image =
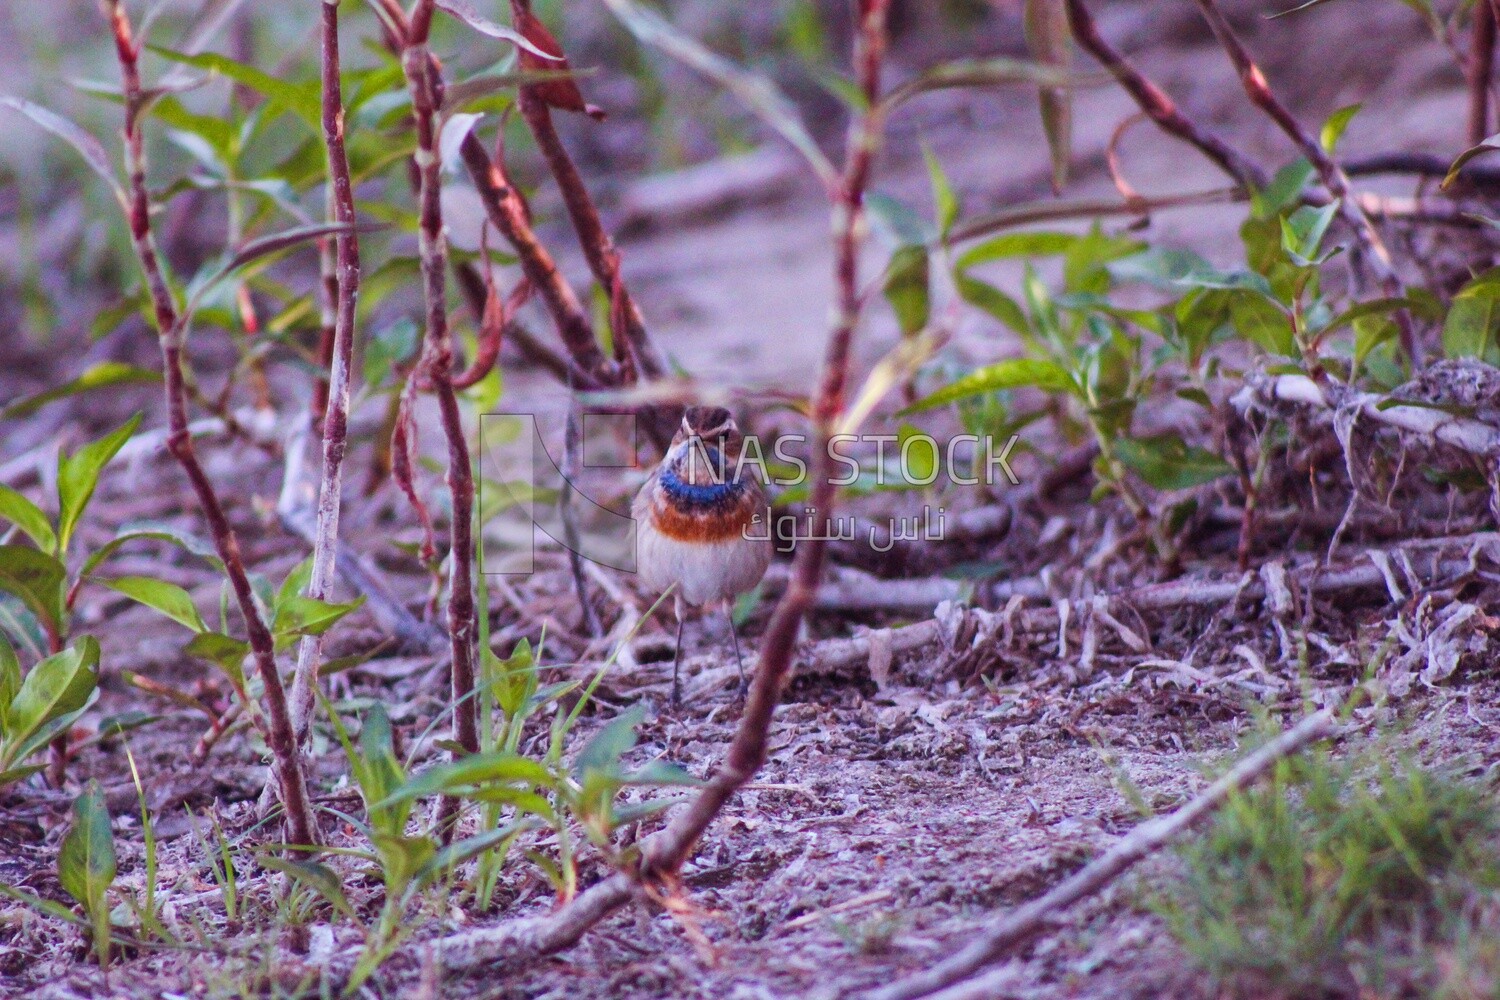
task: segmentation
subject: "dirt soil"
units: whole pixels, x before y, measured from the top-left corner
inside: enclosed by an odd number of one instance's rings
[[[1089,670],[1079,667],[1079,635],[1021,638],[978,672],[934,646],[876,678],[864,667],[827,674],[808,662],[777,715],[769,764],[712,827],[685,875],[692,912],[683,919],[643,905],[625,908],[563,954],[504,979],[479,974],[430,985],[417,947],[390,963],[371,988],[379,996],[824,998],[879,985],[952,953],[988,915],[1033,898],[1140,821],[1116,779],[1123,774],[1161,811],[1201,788],[1203,769],[1233,752],[1252,725],[1255,705],[1292,715],[1306,702],[1333,704],[1359,677],[1375,631],[1399,610],[1383,591],[1308,607],[1305,623],[1320,638],[1301,677],[1276,622],[1257,605],[1143,619],[1149,651],[1105,644]],[[830,290],[827,211],[814,190],[799,188],[778,203],[624,241],[625,267],[659,344],[703,380],[771,388],[806,387],[821,353]],[[1398,148],[1449,153],[1462,146],[1463,92],[1450,60],[1402,5],[1331,5],[1297,20],[1247,22],[1271,79],[1304,81],[1289,97],[1310,123],[1357,99],[1365,103],[1346,140],[1352,153]],[[1140,901],[1170,861],[1162,858],[1077,909],[1014,957],[996,997],[1213,997]],[[234,838],[250,829],[267,774],[250,740],[231,737],[196,771],[181,760],[204,726],[201,715],[160,700],[160,720],[128,737],[159,818],[163,879],[180,911],[218,895],[183,803]],[[918,137],[940,150],[970,213],[1045,195],[1045,151],[1031,96],[1000,92],[976,96],[934,95],[917,124],[898,119],[879,188],[926,205]],[[101,975],[77,932],[21,908],[0,907],[0,995],[56,998],[239,995],[254,969],[213,954],[149,952]],[[632,702],[648,706],[636,760],[660,756],[705,776],[722,756],[739,713],[728,645],[715,623],[689,624],[688,702],[670,707],[668,625],[648,624],[631,665],[608,676],[582,733]],[[1221,55],[1183,9],[1122,2],[1100,12],[1101,27],[1197,115],[1279,163],[1291,151],[1245,104]],[[1086,483],[1043,503],[1018,492],[1017,529],[979,554],[1010,577],[1031,578],[1051,564],[1050,595],[1075,596],[1152,579],[1154,567],[1107,562],[1123,512],[1086,503]],[[1405,741],[1425,759],[1494,765],[1500,686],[1488,651],[1430,690],[1419,685],[1381,711],[1405,720]],[[221,704],[223,687],[179,652],[181,634],[145,610],[92,593],[80,608],[105,645],[103,716],[142,704],[122,673],[131,670]],[[549,624],[556,678],[588,676],[601,650],[573,637],[579,615],[563,565],[544,553],[541,572],[492,597],[497,650]],[[207,449],[251,564],[272,579],[306,555],[269,515],[280,463],[250,448]],[[53,865],[71,796],[26,786],[0,802],[0,882],[62,900]],[[423,658],[381,656],[348,676],[350,705],[381,699],[408,741],[442,709],[443,684]],[[157,453],[110,474],[86,533],[138,517],[167,517],[197,531],[168,458]],[[1124,144],[1126,174],[1146,194],[1214,188],[1223,180],[1192,152],[1139,125]],[[73,776],[106,784],[126,886],[142,879],[139,822],[122,742],[104,739],[81,753]],[[1074,197],[1110,194],[1103,152],[1115,125],[1134,110],[1123,94],[1103,86],[1079,95]],[[493,912],[422,912],[423,936],[550,910],[554,900],[541,873],[516,864],[505,879]],[[1232,263],[1242,208],[1226,206],[1163,213],[1151,220],[1154,237]],[[351,505],[346,533],[358,548],[384,537],[415,538],[405,507],[388,494]],[[925,612],[821,612],[808,641],[931,616]],[[296,964],[357,942],[342,925],[332,939],[264,941],[262,952]],[[1012,345],[976,318],[958,332],[957,349],[976,362],[1003,356]],[[149,566],[216,604],[218,582],[164,550]],[[548,408],[545,379],[510,362],[506,403]],[[262,935],[270,875],[246,876],[244,936]],[[358,808],[335,752],[319,772],[322,804]],[[426,579],[408,563],[377,554],[415,608],[426,598]],[[382,638],[363,614],[338,638],[336,653],[368,649]],[[8,437],[35,443],[77,434],[76,426],[44,418]],[[860,340],[865,364],[893,344],[897,332],[877,319]],[[1223,544],[1188,571],[1233,580],[1232,547]],[[764,601],[741,636],[752,646],[770,609]],[[639,610],[650,603],[626,578],[611,577]],[[1356,559],[1369,538],[1357,534],[1335,559]],[[1304,542],[1319,551],[1328,539],[1285,538],[1287,558]],[[151,403],[146,391],[117,401],[122,412]],[[600,595],[600,610],[618,616],[619,605]]]

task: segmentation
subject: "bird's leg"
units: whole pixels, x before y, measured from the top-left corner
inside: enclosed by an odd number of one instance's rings
[[[728,602],[725,609],[734,648],[739,676],[739,696],[742,701],[748,692],[748,683],[744,669],[733,616],[733,602]]]
[[[680,706],[681,695],[679,670],[682,648],[683,627],[685,616],[685,606],[681,595],[677,593],[674,597],[674,608],[677,619],[677,632],[674,656],[672,690],[672,705],[675,710]]]

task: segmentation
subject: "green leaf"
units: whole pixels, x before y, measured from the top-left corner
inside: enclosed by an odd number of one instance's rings
[[[1469,357],[1484,359],[1493,363],[1500,354],[1500,268],[1492,268],[1473,278],[1455,294],[1444,321],[1442,340],[1445,355],[1450,358]]]
[[[540,762],[506,751],[491,751],[467,756],[458,760],[434,766],[406,781],[386,798],[369,806],[371,810],[385,808],[400,802],[432,795],[464,795],[469,789],[495,783],[527,786],[552,784],[552,775]]]
[[[58,471],[59,517],[58,528],[59,553],[66,553],[74,530],[94,493],[100,473],[135,431],[141,420],[141,414],[136,414],[122,426],[105,437],[86,445],[70,456],[59,456]]]
[[[1281,221],[1283,249],[1300,265],[1309,266],[1319,263],[1327,257],[1319,257],[1318,252],[1324,237],[1339,209],[1339,202],[1335,200],[1321,207],[1303,206]]]
[[[1161,490],[1181,490],[1201,485],[1233,472],[1233,467],[1217,455],[1202,448],[1188,446],[1177,434],[1169,433],[1153,437],[1135,439],[1125,438],[1115,442],[1116,452],[1121,461],[1140,476],[1148,485]]]
[[[635,728],[645,720],[645,708],[640,705],[635,705],[616,716],[587,742],[576,758],[573,768],[575,778],[582,779],[591,773],[613,775],[620,773],[620,758],[636,744]]]
[[[61,843],[58,859],[58,878],[62,886],[83,908],[91,920],[95,947],[101,966],[107,965],[110,941],[110,909],[106,901],[106,893],[114,881],[117,865],[109,815],[102,789],[97,780],[91,779],[85,791],[73,801],[73,824]]]
[[[529,639],[523,638],[517,642],[508,658],[502,660],[487,648],[481,649],[484,655],[486,676],[491,678],[492,692],[496,703],[510,720],[515,718],[536,691],[537,678],[532,648]]]
[[[908,245],[900,248],[893,254],[886,275],[884,293],[896,316],[902,333],[906,335],[914,334],[924,328],[928,322],[930,309],[929,286],[929,256],[924,246]]]
[[[924,144],[923,149],[924,159],[929,177],[935,214],[940,236],[946,237],[957,220],[960,212],[960,205],[956,194],[940,162],[929,146]]]
[[[10,705],[9,725],[4,742],[4,760],[7,765],[25,757],[34,746],[35,736],[49,724],[85,707],[96,686],[100,647],[92,637],[82,636],[71,646],[37,663],[26,676]]]
[[[1387,315],[1410,307],[1412,303],[1404,297],[1385,297],[1358,303],[1338,314],[1317,332],[1320,337],[1368,317]]]
[[[122,208],[127,204],[126,196],[117,176],[111,158],[98,140],[71,121],[46,108],[20,98],[0,95],[0,107],[9,107],[27,116],[37,125],[71,145],[97,174],[107,182]]]
[[[932,227],[917,210],[894,197],[880,192],[872,192],[865,197],[865,207],[872,221],[890,243],[896,246],[924,246],[935,241],[936,235]]]
[[[323,601],[297,594],[277,602],[271,630],[279,638],[291,636],[322,635],[342,618],[358,608],[364,603],[363,595],[352,602],[342,604]]]
[[[55,554],[57,540],[50,523],[44,512],[25,496],[7,486],[0,484],[0,516],[10,521],[35,542],[40,550]]]
[[[631,0],[605,0],[606,4],[633,35],[643,44],[657,48],[727,89],[789,143],[807,160],[822,183],[831,190],[839,183],[839,174],[802,122],[796,106],[774,82],[762,74],[747,71],[708,49],[678,29],[658,12]]]
[[[883,102],[892,109],[920,94],[931,91],[956,88],[1000,86],[1018,84],[1057,88],[1071,87],[1078,82],[1069,70],[1040,62],[1007,57],[961,59],[939,64],[926,70],[890,91]]]
[[[1463,151],[1453,162],[1441,185],[1446,190],[1456,179],[1465,165],[1472,160],[1500,149],[1500,132],[1486,138],[1481,142]]]
[[[955,266],[961,270],[967,270],[977,265],[1003,259],[1057,255],[1066,253],[1082,238],[1076,234],[1048,231],[1026,231],[999,235],[975,245],[959,256]]]
[[[188,654],[215,663],[229,678],[237,690],[243,690],[245,686],[243,667],[244,659],[250,654],[250,646],[245,642],[220,632],[200,631],[183,648]]]
[[[420,340],[421,332],[415,323],[408,318],[402,318],[375,333],[366,344],[363,361],[363,377],[368,386],[377,387],[386,382],[395,370],[398,364],[412,357]]]
[[[1300,158],[1278,170],[1264,190],[1255,192],[1252,198],[1252,208],[1257,219],[1272,219],[1295,203],[1316,173],[1312,164],[1305,158]]]
[[[1157,247],[1107,263],[1108,272],[1119,282],[1138,281],[1168,289],[1194,288],[1217,290],[1244,290],[1270,296],[1272,291],[1263,276],[1252,272],[1222,272],[1194,251],[1165,249]]]
[[[932,437],[911,424],[903,422],[898,429],[898,453],[900,457],[899,471],[907,482],[919,485],[929,484],[935,481],[939,471],[940,458],[937,445]]]
[[[60,635],[63,631],[66,569],[60,561],[52,556],[25,545],[0,545],[0,588],[14,595],[22,601],[53,635]]]
[[[166,541],[176,545],[222,572],[223,566],[212,544],[207,540],[183,531],[171,524],[146,521],[139,521],[121,526],[114,538],[89,555],[79,571],[79,577],[88,577],[120,548],[131,541],[144,540]]]
[[[22,671],[19,659],[9,639],[0,632],[0,739],[11,731],[10,714],[10,707],[22,684]]]
[[[1047,392],[1060,392],[1077,393],[1077,385],[1067,371],[1054,362],[1039,359],[1021,358],[1006,360],[978,369],[901,411],[901,415],[927,410],[963,399],[1003,389],[1034,387]]]
[[[1287,357],[1296,357],[1298,353],[1294,331],[1289,317],[1275,302],[1258,293],[1232,292],[1229,299],[1230,322],[1238,332],[1270,353]]]
[[[100,581],[103,585],[155,610],[195,632],[206,632],[207,628],[190,595],[184,588],[169,582],[141,576],[127,576]]]
[[[1320,135],[1320,143],[1327,153],[1333,154],[1349,123],[1361,109],[1362,105],[1357,103],[1336,110],[1327,120],[1322,127]]]
[[[1031,325],[1021,307],[1013,298],[987,282],[970,276],[957,270],[954,275],[955,287],[964,301],[983,310],[1016,332],[1025,335],[1031,334]]]
[[[292,113],[303,121],[316,133],[321,134],[321,105],[320,90],[316,82],[292,82],[267,73],[255,67],[215,53],[186,54],[157,46],[149,46],[150,50],[166,59],[221,75],[262,95],[274,106]]]
[[[105,361],[94,365],[72,380],[9,404],[0,414],[4,419],[14,419],[31,415],[50,402],[98,389],[130,384],[154,383],[161,380],[160,374],[152,370],[116,361]],[[127,305],[127,315],[135,313],[134,302]]]

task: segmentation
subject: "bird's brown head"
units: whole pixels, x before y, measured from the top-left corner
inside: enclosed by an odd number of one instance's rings
[[[739,438],[739,432],[733,416],[727,408],[714,406],[690,406],[685,409],[681,425],[673,441],[674,446],[698,437],[706,444],[722,447]]]
[[[680,426],[667,453],[666,464],[673,466],[684,480],[702,485],[725,481],[726,475],[732,475],[740,456],[743,440],[732,413],[723,407],[709,406],[689,406],[685,412]]]

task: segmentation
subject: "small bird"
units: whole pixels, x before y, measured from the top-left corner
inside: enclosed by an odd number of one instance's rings
[[[753,588],[762,579],[772,556],[768,497],[762,484],[749,469],[739,468],[743,440],[731,412],[721,407],[690,406],[660,465],[652,472],[635,499],[631,510],[637,526],[638,569],[647,587],[661,592],[675,583],[674,602],[678,625],[673,671],[673,704],[680,702],[679,668],[685,603],[699,606],[723,602],[727,613],[734,597]],[[743,689],[746,680],[731,613],[730,628]]]

